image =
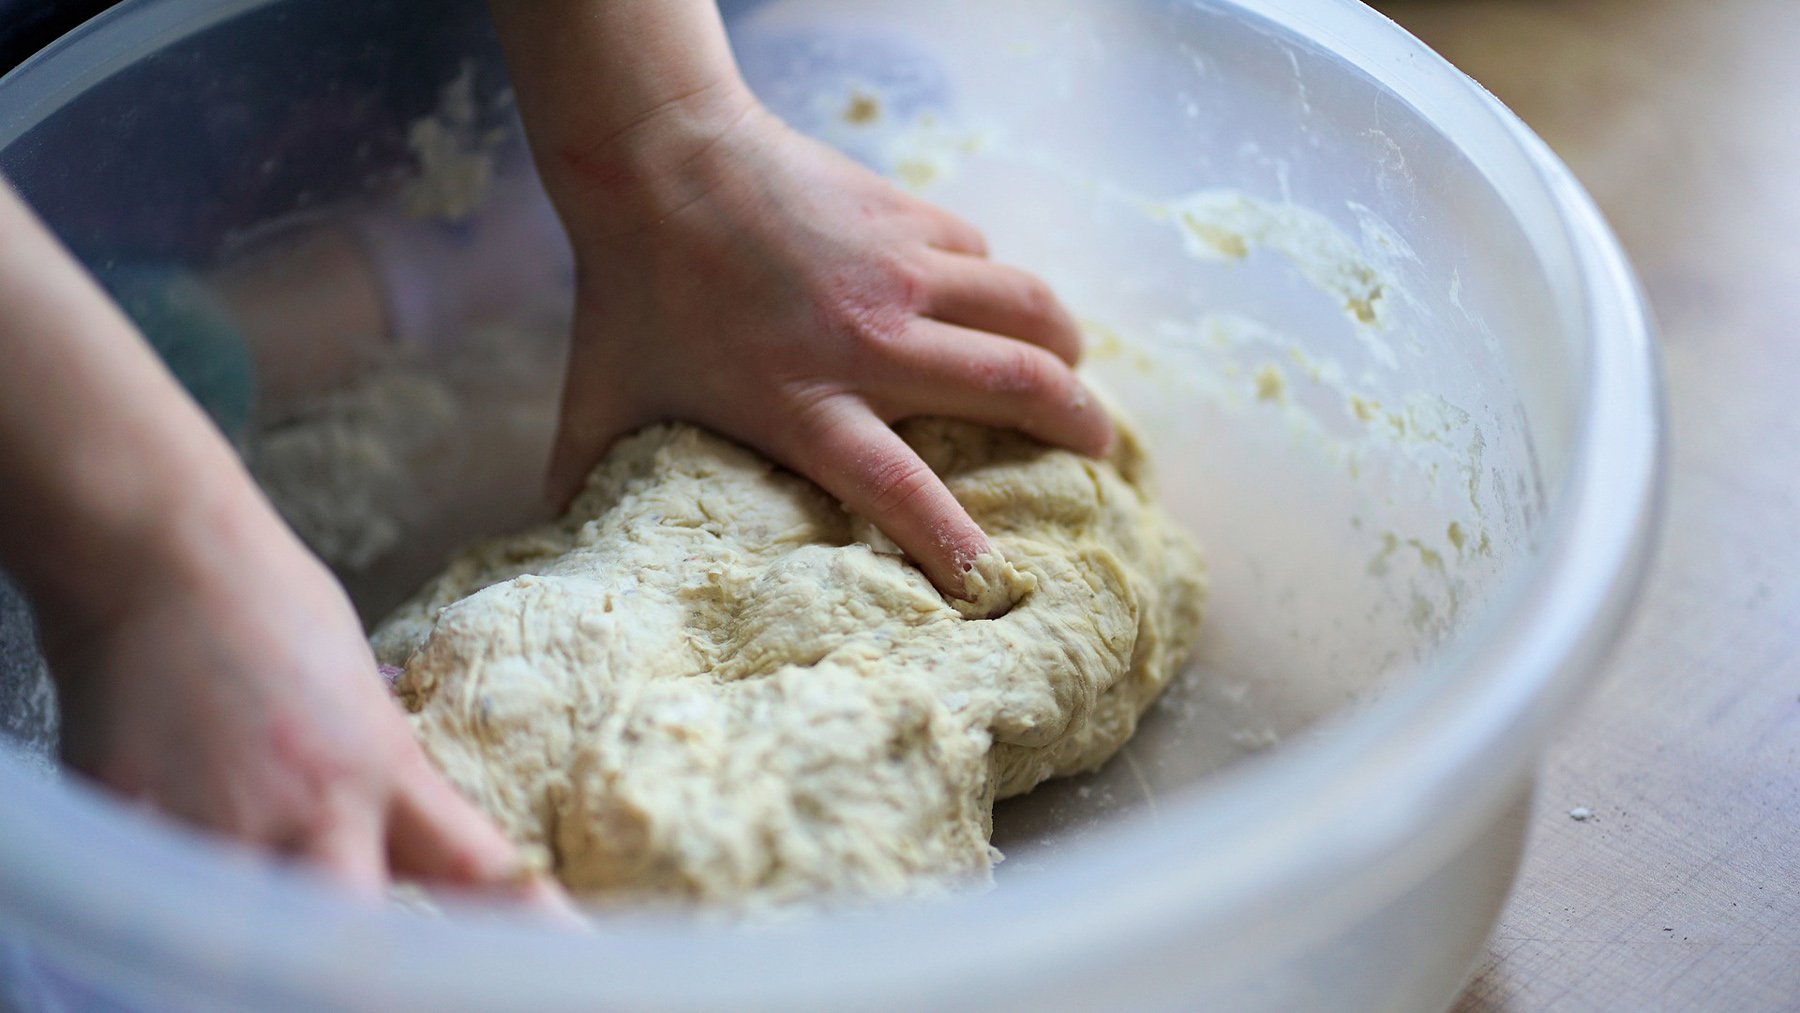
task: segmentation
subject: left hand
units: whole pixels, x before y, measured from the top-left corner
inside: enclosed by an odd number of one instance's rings
[[[143,559],[121,559],[92,594],[39,599],[44,646],[60,689],[63,754],[69,764],[123,795],[138,798],[170,816],[273,852],[308,861],[353,889],[376,898],[394,877],[520,899],[556,913],[567,905],[558,888],[544,879],[523,879],[519,850],[432,766],[376,674],[376,665],[355,613],[331,574],[296,541],[247,483],[224,481],[230,490],[197,521],[171,520],[136,547]]]

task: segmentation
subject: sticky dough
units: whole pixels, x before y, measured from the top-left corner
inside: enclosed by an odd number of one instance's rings
[[[998,619],[966,618],[876,532],[805,481],[730,443],[686,425],[654,426],[619,443],[562,520],[473,548],[382,625],[373,639],[383,662],[406,665],[398,686],[424,748],[451,780],[520,843],[544,847],[561,882],[585,899],[653,898],[761,905],[836,897],[888,897],[986,879],[999,853],[989,845],[994,800],[1026,792],[1045,779],[1094,769],[1116,751],[1192,649],[1204,594],[1203,562],[1191,541],[1153,501],[1139,444],[1127,431],[1106,462],[1046,448],[1020,435],[929,419],[900,427],[989,535],[1000,557],[986,556],[971,576],[989,598],[974,612],[1013,603]]]

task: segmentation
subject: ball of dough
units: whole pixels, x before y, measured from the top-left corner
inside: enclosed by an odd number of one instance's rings
[[[472,549],[384,623],[373,638],[383,662],[406,665],[398,687],[429,756],[517,842],[546,848],[561,882],[585,898],[675,899],[757,906],[840,897],[889,897],[987,879],[998,854],[989,844],[994,801],[1100,765],[1131,736],[1139,716],[1189,656],[1199,627],[1205,572],[1197,547],[1155,502],[1141,450],[1127,429],[1108,460],[1093,460],[1008,432],[941,420],[915,420],[899,428],[988,533],[999,556],[981,560],[980,576],[1013,606],[992,620],[965,616],[871,528],[806,481],[746,450],[688,425],[655,425],[618,443],[561,520]]]

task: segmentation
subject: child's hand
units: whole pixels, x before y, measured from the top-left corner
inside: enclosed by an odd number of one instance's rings
[[[881,528],[946,592],[961,594],[969,561],[989,548],[987,539],[938,478],[889,426],[916,415],[950,416],[1011,428],[1088,454],[1103,454],[1113,439],[1108,415],[1073,375],[1081,339],[1070,316],[1038,278],[986,259],[984,239],[971,225],[894,187],[841,155],[788,129],[743,93],[644,123],[606,145],[569,154],[547,166],[546,179],[572,234],[578,263],[578,301],[561,428],[552,464],[552,495],[565,502],[612,440],[652,420],[687,419],[746,442],[814,480]]]
[[[943,415],[1017,428],[1053,443],[1099,454],[1111,441],[1110,420],[1070,371],[1080,349],[1076,327],[1040,281],[986,260],[982,237],[965,222],[903,193],[843,157],[788,130],[755,101],[737,70],[713,0],[490,0],[522,116],[547,190],[570,233],[577,264],[577,308],[561,429],[551,468],[551,492],[566,501],[613,439],[650,421],[687,418],[746,442],[809,477],[879,526],[947,593],[963,595],[968,564],[990,545],[940,480],[888,426],[911,415]]]
[[[470,888],[507,887],[520,860],[513,846],[430,766],[380,679],[358,621],[333,578],[260,505],[220,516],[203,537],[148,553],[158,565],[119,568],[130,577],[95,611],[50,608],[43,612],[45,647],[62,689],[64,758],[106,785],[192,823],[293,857],[311,859],[362,892],[378,893],[392,875]]]
[[[356,615],[331,577],[282,524],[225,442],[115,307],[0,179],[0,344],[9,356],[0,376],[0,560],[32,598],[62,705],[62,742],[67,760],[108,785],[209,830],[318,862],[358,888],[376,890],[393,874],[468,887],[505,886],[519,863],[514,847],[428,765],[396,705],[386,697]],[[530,899],[552,902],[557,894],[535,886]]]

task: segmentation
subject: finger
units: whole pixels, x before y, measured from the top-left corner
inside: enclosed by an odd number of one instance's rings
[[[614,374],[601,359],[601,351],[594,341],[572,341],[562,393],[558,427],[546,476],[545,496],[550,505],[559,512],[565,509],[581,490],[592,468],[621,432],[618,397],[607,381]]]
[[[871,521],[912,559],[943,594],[967,599],[965,576],[975,558],[993,550],[985,535],[930,467],[861,401],[843,395],[817,405],[787,456],[791,464],[857,513]]]
[[[526,869],[518,849],[481,813],[420,757],[419,766],[398,780],[390,816],[387,854],[394,873],[427,884],[445,885],[466,890],[499,892],[567,927],[586,928],[588,924],[556,882],[545,871]]]
[[[521,867],[520,851],[472,804],[465,799],[420,755],[396,780],[390,807],[387,837],[388,860],[396,875],[404,875],[425,882],[468,888],[488,888],[510,884],[518,878]]]
[[[1071,366],[1078,363],[1081,352],[1081,335],[1077,323],[1044,281],[1025,271],[988,260],[947,253],[933,253],[926,261],[924,287],[927,294],[924,315],[943,322],[1029,342],[1052,352]]]
[[[922,318],[910,324],[905,339],[887,345],[878,374],[867,380],[882,417],[890,421],[921,415],[939,415],[1019,430],[1046,443],[1094,456],[1105,456],[1115,438],[1111,417],[1066,362],[1039,346]]]
[[[979,229],[964,219],[935,204],[907,194],[906,199],[917,218],[925,224],[925,242],[937,250],[980,258],[988,255],[988,245],[985,237]]]
[[[324,812],[315,828],[289,846],[291,851],[318,864],[330,875],[363,896],[380,897],[389,877],[383,849],[382,817],[379,808],[360,792],[334,790],[327,798]]]

